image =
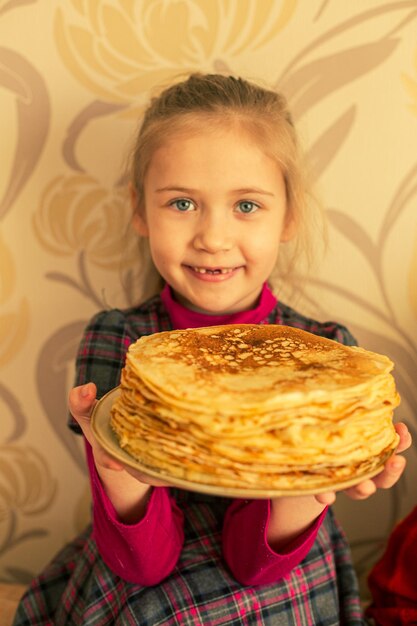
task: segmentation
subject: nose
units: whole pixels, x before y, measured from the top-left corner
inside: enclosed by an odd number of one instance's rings
[[[208,211],[200,216],[198,221],[194,238],[194,246],[199,250],[214,254],[218,252],[230,250],[233,244],[233,238],[232,227],[230,217],[222,212]]]

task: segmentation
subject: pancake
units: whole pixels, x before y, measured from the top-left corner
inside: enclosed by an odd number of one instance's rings
[[[377,469],[398,445],[398,438],[392,422],[393,410],[400,402],[392,374],[393,364],[388,357],[357,347],[350,347],[296,328],[279,325],[248,325],[219,326],[158,333],[142,337],[129,348],[120,383],[120,393],[111,410],[111,426],[121,446],[143,465],[171,476],[213,486],[289,490],[330,489],[336,485]]]

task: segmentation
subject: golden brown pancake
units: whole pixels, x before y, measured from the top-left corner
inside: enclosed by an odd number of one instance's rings
[[[170,476],[212,486],[288,490],[305,490],[329,488],[378,468],[395,448],[399,440],[392,422],[393,409],[400,403],[392,373],[393,364],[388,357],[356,347],[349,347],[296,328],[279,325],[227,325],[221,326],[165,332],[143,337],[130,346],[121,378],[120,394],[112,409],[111,424],[121,446],[144,466]]]

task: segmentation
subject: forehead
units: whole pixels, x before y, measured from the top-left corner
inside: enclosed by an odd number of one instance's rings
[[[186,124],[174,124],[155,146],[149,163],[148,174],[154,176],[164,176],[181,169],[191,170],[194,175],[202,176],[211,174],[220,175],[223,170],[228,172],[232,169],[245,175],[259,176],[263,173],[265,177],[271,175],[276,176],[279,165],[268,145],[241,123],[231,122],[201,117]]]

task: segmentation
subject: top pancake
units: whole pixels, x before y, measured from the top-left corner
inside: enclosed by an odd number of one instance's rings
[[[343,403],[344,395],[361,394],[361,387],[368,396],[370,380],[374,389],[385,385],[393,364],[389,358],[357,347],[350,347],[296,328],[280,325],[230,325],[165,332],[143,337],[130,347],[133,374],[143,381],[148,389],[153,390],[160,399],[164,398],[172,406],[188,408],[190,401],[199,405],[199,410],[215,411],[216,407],[223,412],[229,407],[236,409],[237,397],[240,411],[271,410],[275,404],[282,406],[332,400]]]

